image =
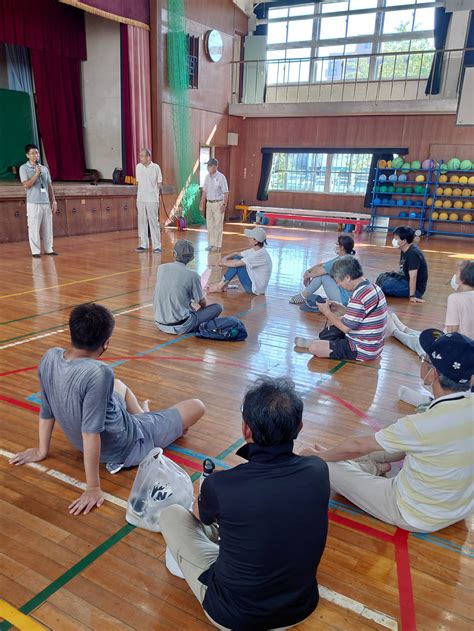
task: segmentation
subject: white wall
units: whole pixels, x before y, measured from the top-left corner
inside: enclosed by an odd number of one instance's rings
[[[114,168],[122,166],[121,149],[120,37],[120,24],[85,12],[87,48],[87,61],[82,63],[84,139],[87,168],[97,169],[103,179],[111,179]]]

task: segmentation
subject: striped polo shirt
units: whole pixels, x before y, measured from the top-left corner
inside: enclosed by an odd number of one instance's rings
[[[375,439],[386,452],[404,451],[406,455],[403,467],[395,479],[397,504],[403,519],[415,528],[429,532],[438,530],[465,518],[473,511],[474,435],[474,396],[468,391],[464,393],[455,393],[435,399],[425,412],[401,418],[395,423],[375,434]]]
[[[354,290],[349,300],[346,312],[342,319],[342,323],[350,329],[346,336],[353,350],[357,352],[356,360],[364,361],[376,359],[381,354],[384,344],[384,333],[387,320],[387,305],[385,297],[380,288],[367,280],[363,280]]]

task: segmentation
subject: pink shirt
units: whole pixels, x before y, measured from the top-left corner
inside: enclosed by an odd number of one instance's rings
[[[450,294],[447,301],[446,326],[459,326],[458,331],[474,340],[474,290],[463,292]]]

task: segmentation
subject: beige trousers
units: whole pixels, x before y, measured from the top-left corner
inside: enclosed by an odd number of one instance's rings
[[[189,586],[198,600],[202,604],[208,587],[198,581],[200,575],[213,564],[219,555],[218,534],[217,528],[206,526],[196,519],[190,511],[178,505],[172,505],[163,511],[160,516],[160,528],[167,545],[180,568]],[[204,612],[214,626],[223,631],[231,631],[217,623]],[[291,627],[284,627],[273,631],[282,631]]]
[[[223,231],[223,227],[225,212],[221,212],[223,201],[211,202],[207,201],[206,206],[206,219],[208,234],[208,241],[209,247],[216,247],[221,248],[222,244]]]
[[[395,478],[380,477],[380,462],[397,462],[406,455],[402,452],[391,454],[382,451],[371,454],[367,457],[356,461],[328,462],[330,482],[332,488],[363,510],[384,522],[392,524],[406,530],[416,532],[424,532],[407,523],[400,513],[396,499]]]
[[[161,240],[159,220],[159,202],[137,202],[138,220],[138,226],[139,246],[147,249],[149,244],[148,231],[148,227],[150,230],[152,249],[161,248]]]
[[[44,252],[49,253],[53,251],[53,220],[52,211],[49,203],[43,204],[27,203],[27,219],[29,242],[32,254],[41,254],[41,237],[43,240]]]

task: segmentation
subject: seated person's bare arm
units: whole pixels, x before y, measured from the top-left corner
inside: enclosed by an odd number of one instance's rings
[[[100,507],[105,499],[100,486],[100,480],[99,469],[101,446],[101,439],[99,433],[86,433],[82,433],[84,451],[83,456],[87,488],[78,499],[71,503],[69,507],[70,514],[77,515],[83,512],[85,514],[89,513],[95,506]]]
[[[316,264],[304,272],[303,279],[306,280],[310,280],[313,278],[327,274],[327,273],[323,266],[323,262]]]
[[[10,463],[18,466],[29,463],[36,462],[43,460],[48,456],[52,434],[55,422],[55,418],[45,419],[39,417],[39,447],[35,448],[31,448],[16,454],[10,459]]]

